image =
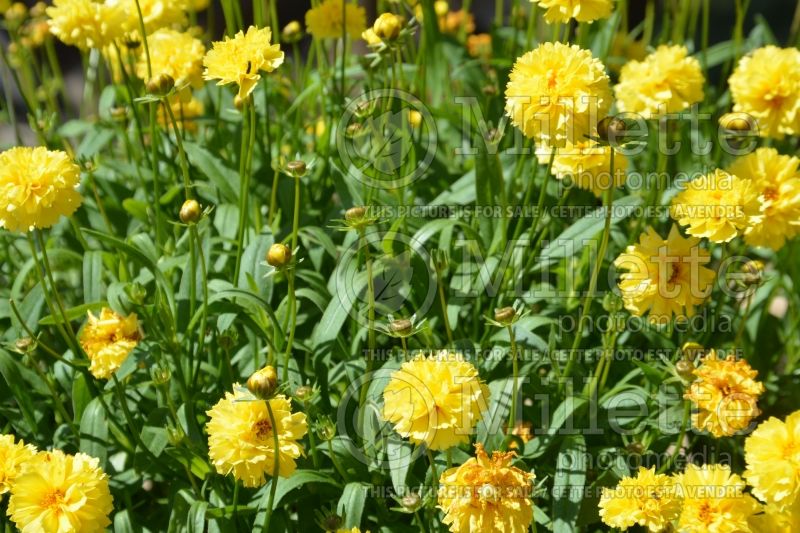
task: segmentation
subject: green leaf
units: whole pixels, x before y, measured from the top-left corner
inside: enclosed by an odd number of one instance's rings
[[[322,483],[336,486],[340,486],[338,482],[328,474],[311,470],[297,470],[288,478],[277,478],[278,482],[274,501],[273,505],[277,508],[281,501],[288,493],[304,485],[311,483]],[[266,506],[271,484],[275,482],[276,478],[272,478],[267,484],[258,491],[257,497],[261,497],[262,501],[259,505],[259,516],[256,520],[257,525],[261,523],[259,520],[263,515],[264,508]]]
[[[204,501],[196,501],[192,503],[187,516],[187,533],[203,533],[205,529],[205,523],[206,519],[205,517],[208,507],[208,503]]]
[[[238,203],[238,199],[239,195],[237,191],[239,184],[239,176],[235,171],[227,167],[216,157],[210,152],[203,148],[199,145],[191,142],[184,142],[184,148],[190,163],[209,178],[220,192],[220,199],[225,202]]]
[[[344,527],[349,528],[360,527],[363,512],[369,488],[369,485],[359,482],[350,482],[345,486],[341,496],[337,505],[337,514],[345,517],[345,522]]]
[[[103,294],[102,273],[103,262],[102,261],[102,253],[98,251],[88,251],[84,253],[83,262],[83,268],[82,272],[83,278],[84,303],[96,302],[100,300]]]
[[[575,531],[581,504],[583,500],[586,477],[586,444],[582,434],[568,436],[563,442],[558,455],[553,487],[553,533],[571,533]]]
[[[574,255],[584,248],[584,242],[595,237],[603,228],[605,222],[604,217],[605,209],[601,207],[572,224],[557,237],[550,242],[541,252],[541,261],[566,257]],[[634,212],[633,208],[642,202],[642,197],[631,195],[614,202],[611,219],[612,225],[626,218]]]
[[[35,432],[37,428],[34,405],[31,399],[30,389],[27,386],[22,376],[20,363],[10,354],[7,351],[0,349],[0,372],[5,380],[15,399],[31,431]]]
[[[85,375],[80,373],[76,375],[72,384],[72,401],[74,421],[79,424],[81,422],[82,416],[86,408],[92,400],[92,396],[86,383]]]
[[[105,301],[94,301],[94,302],[84,304],[64,310],[68,320],[71,322],[85,318],[89,311],[98,311],[109,304]],[[39,321],[39,325],[54,325],[62,322],[62,318],[59,312],[58,317],[51,315],[43,316]]]
[[[99,398],[94,398],[86,407],[81,417],[80,428],[80,439],[79,450],[91,456],[98,458],[103,466],[106,464],[108,451],[108,423],[103,406]]]

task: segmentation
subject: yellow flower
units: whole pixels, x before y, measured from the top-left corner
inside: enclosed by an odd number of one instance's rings
[[[738,177],[751,180],[754,188],[760,196],[763,207],[763,220],[752,227],[745,237],[746,242],[755,246],[763,246],[778,250],[784,245],[785,241],[800,233],[800,159],[794,156],[780,155],[774,148],[760,148],[755,151],[734,161],[728,170]]]
[[[538,3],[541,8],[546,9],[544,16],[546,22],[550,24],[557,23],[565,23],[574,18],[579,22],[590,22],[609,17],[612,10],[612,4],[611,0],[530,0],[535,3]]]
[[[692,415],[692,423],[695,428],[708,431],[716,437],[730,436],[746,428],[760,412],[757,406],[758,397],[764,392],[763,384],[755,379],[757,374],[744,359],[736,360],[733,354],[724,359],[718,359],[715,350],[710,350],[707,356],[703,357],[702,364],[692,372],[697,378],[690,386],[684,397],[692,401],[698,409]]]
[[[11,489],[17,476],[25,464],[32,459],[37,452],[36,448],[32,445],[26,444],[21,440],[16,443],[14,435],[0,435],[0,495],[4,494]]]
[[[362,33],[361,38],[366,41],[369,46],[376,46],[380,45],[383,41],[377,36],[372,28],[368,28]]]
[[[726,465],[708,464],[701,466],[689,464],[684,473],[677,476],[676,483],[677,494],[683,499],[682,511],[679,518],[677,530],[683,533],[730,533],[749,532],[748,519],[760,509],[757,502],[749,495],[744,492],[745,484],[739,476],[730,472],[730,467]]]
[[[239,385],[235,384],[233,393],[227,393],[207,414],[210,418],[206,428],[209,435],[209,455],[219,474],[227,475],[231,473],[247,487],[258,487],[265,483],[266,475],[275,476],[274,467],[275,454],[274,431],[278,433],[279,449],[279,476],[288,478],[296,469],[295,459],[303,455],[303,447],[298,441],[308,432],[305,413],[292,413],[290,401],[284,395],[277,395],[269,400],[277,428],[273,428],[265,400],[252,400]]]
[[[764,507],[764,513],[753,516],[750,520],[751,529],[753,533],[795,533],[800,531],[800,497],[790,506],[783,510],[778,510],[776,507],[768,505]]]
[[[318,6],[309,10],[306,14],[306,26],[308,30],[317,39],[330,38],[341,38],[344,30],[352,40],[358,38],[366,28],[366,13],[364,8],[356,4],[342,0],[324,0]]]
[[[80,205],[82,200],[77,188],[80,181],[80,169],[64,151],[50,151],[43,147],[16,147],[0,153],[0,226],[12,231],[29,231],[35,228],[47,228],[53,226],[61,216],[71,216]]]
[[[595,129],[598,119],[607,115],[611,102],[611,95],[608,77],[601,62],[592,56],[590,51],[559,43],[545,43],[517,59],[510,75],[506,91],[506,112],[512,123],[528,137],[550,147],[562,147],[569,143],[575,144],[581,141]]]
[[[442,522],[449,526],[449,530],[454,533],[488,532],[493,531],[507,533],[522,533],[527,531],[533,519],[533,508],[531,499],[532,483],[536,475],[509,465],[515,456],[514,452],[493,452],[491,459],[479,442],[475,447],[475,457],[469,459],[461,466],[449,469],[442,473],[439,483],[438,507],[446,514]]]
[[[12,487],[8,507],[8,514],[22,533],[71,533],[75,532],[88,533],[103,532],[110,523],[109,515],[113,509],[112,497],[109,490],[108,477],[102,470],[97,459],[82,453],[67,455],[58,449],[50,452],[41,452],[29,460]]]
[[[148,76],[147,58],[143,49],[136,65],[136,72],[139,78],[146,80],[165,74],[173,78],[177,89],[187,85],[199,88],[202,84],[202,71],[205,48],[202,42],[187,32],[181,32],[164,28],[156,31],[147,37],[150,54],[150,63],[152,71],[152,76]]]
[[[795,411],[783,421],[773,417],[761,423],[745,441],[745,459],[747,467],[744,476],[748,483],[753,487],[752,491],[755,496],[780,510],[784,510],[792,506],[800,505],[800,411]]]
[[[687,227],[686,232],[691,236],[706,238],[715,243],[728,242],[738,235],[742,235],[749,231],[751,226],[760,221],[761,206],[756,189],[750,181],[717,169],[713,173],[691,180],[682,191],[673,198],[670,210],[671,216],[682,226]]]
[[[647,119],[667,113],[675,113],[703,100],[704,95],[703,88],[705,81],[699,62],[694,58],[688,56],[688,50],[682,45],[661,45],[651,54],[641,61],[630,61],[622,67],[619,82],[614,89],[619,111],[639,114]]]
[[[793,135],[800,133],[800,51],[795,48],[780,48],[770,45],[756,50],[741,59],[737,67],[729,79],[729,84],[734,105],[734,111],[747,113],[756,119],[760,136],[782,139],[786,134]]]
[[[260,71],[270,72],[277,68],[283,63],[284,55],[278,44],[270,45],[271,30],[267,28],[257,28],[251,25],[246,32],[240,31],[232,39],[226,36],[224,40],[212,43],[212,48],[206,55],[204,59],[205,72],[203,77],[207,80],[219,79],[218,85],[237,83],[239,87],[238,96],[243,99],[250,95],[260,78]]]
[[[674,224],[667,239],[662,239],[651,226],[641,235],[639,244],[629,246],[614,262],[615,266],[629,271],[622,275],[619,284],[625,307],[634,315],[641,316],[649,310],[649,321],[666,323],[674,315],[679,318],[693,315],[695,306],[702,304],[710,293],[715,273],[702,265],[710,262],[710,253],[699,246],[700,239],[682,237]]]
[[[192,132],[196,132],[198,128],[196,120],[204,114],[204,107],[202,102],[196,98],[192,97],[186,102],[180,95],[171,95],[169,99],[170,108],[177,124],[186,131]],[[162,106],[159,106],[157,118],[159,124],[163,126],[173,127],[171,119]]]
[[[575,184],[580,188],[592,191],[598,197],[602,197],[605,191],[611,186],[610,147],[598,145],[595,141],[585,140],[558,150],[553,160],[552,173],[559,179],[570,177]],[[628,158],[617,151],[614,158],[613,186],[617,188],[623,186],[626,180],[626,171],[628,167]],[[549,154],[539,154],[539,160],[546,165],[549,161]]]
[[[420,355],[405,363],[393,374],[383,393],[384,402],[383,417],[394,425],[395,430],[415,444],[425,443],[432,450],[444,450],[456,445],[468,442],[470,433],[488,405],[489,391],[487,386],[481,381],[476,368],[459,355],[443,351],[427,357]]]
[[[669,476],[656,473],[655,468],[639,467],[636,477],[624,477],[615,488],[603,488],[598,511],[603,522],[611,527],[624,530],[636,525],[647,527],[650,531],[657,532],[665,530],[668,526],[680,513],[680,500],[676,497],[674,480]]]
[[[138,0],[149,42],[150,34],[161,28],[185,25],[187,20],[186,11],[190,8],[188,0]],[[137,9],[136,0],[106,0],[107,3],[121,6],[127,16],[126,25],[127,29],[137,41],[141,39],[139,14]]]
[[[90,371],[96,379],[107,379],[116,372],[132,350],[136,347],[141,337],[138,320],[134,313],[124,318],[109,308],[103,308],[98,318],[89,311],[88,320],[80,335],[80,343],[90,360]]]
[[[127,18],[126,12],[120,5],[96,2],[92,0],[54,0],[53,5],[47,8],[46,12],[50,19],[49,23],[51,33],[66,44],[75,46],[83,50],[88,50],[92,48],[103,48],[124,35]]]

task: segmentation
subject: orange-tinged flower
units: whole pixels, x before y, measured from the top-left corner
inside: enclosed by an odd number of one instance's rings
[[[452,468],[442,473],[439,482],[438,506],[445,514],[443,521],[452,533],[494,532],[513,533],[527,532],[533,519],[532,485],[535,475],[510,465],[516,453],[495,451],[490,458],[479,442],[475,447],[475,455],[459,467]]]
[[[756,381],[757,371],[752,369],[747,361],[738,359],[731,355],[724,359],[719,359],[713,349],[703,358],[702,364],[692,372],[697,377],[683,397],[692,401],[697,408],[692,417],[693,426],[698,429],[708,431],[716,437],[729,436],[746,429],[753,419],[760,414],[757,404],[758,398],[764,391],[763,383]]]

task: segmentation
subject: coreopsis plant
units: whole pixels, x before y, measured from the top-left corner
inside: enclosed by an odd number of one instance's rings
[[[0,530],[25,532],[443,532],[786,532],[800,530],[800,155],[800,3],[770,1],[491,0],[486,2],[317,0],[304,3],[185,0],[0,1]]]

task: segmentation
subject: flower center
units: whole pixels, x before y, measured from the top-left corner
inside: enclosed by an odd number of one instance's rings
[[[54,510],[59,511],[64,502],[64,493],[60,490],[53,490],[45,496],[41,503],[42,507],[50,509],[50,508],[54,508]]]
[[[705,501],[700,506],[698,512],[698,518],[702,524],[709,524],[714,520],[712,515],[713,511],[709,502]]]
[[[487,483],[480,486],[477,491],[479,498],[484,501],[492,503],[497,503],[500,499],[500,490],[492,484]]]
[[[772,187],[767,187],[763,192],[765,199],[770,201],[774,201],[778,200],[779,194],[778,190],[776,188]]]
[[[557,73],[555,69],[550,69],[547,73],[547,80],[548,88],[552,90],[556,88],[557,84]]]
[[[670,264],[671,272],[670,276],[668,280],[668,284],[671,285],[676,284],[680,278],[682,274],[682,270],[680,264],[680,263],[675,262]]]
[[[264,419],[255,423],[253,427],[253,431],[258,439],[265,439],[269,435],[272,430],[272,427],[269,421]]]

